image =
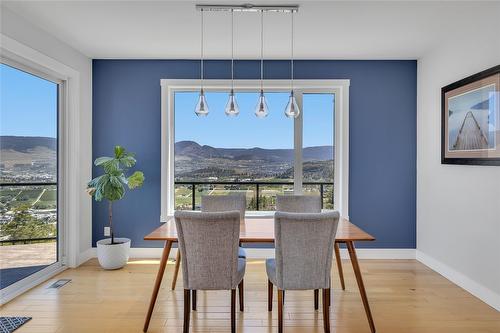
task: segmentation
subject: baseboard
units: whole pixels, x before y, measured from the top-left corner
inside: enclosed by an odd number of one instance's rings
[[[89,260],[96,257],[96,248],[90,248],[85,251],[80,253],[78,257],[77,266],[79,266]]]
[[[420,262],[449,280],[453,283],[467,291],[487,304],[500,312],[500,295],[488,288],[483,286],[462,273],[457,271],[451,267],[432,257],[420,251],[416,251],[416,259]]]
[[[366,249],[360,248],[356,249],[358,258],[361,259],[376,259],[397,260],[414,259],[416,258],[415,249]],[[147,259],[156,258],[160,259],[163,248],[130,248],[130,258],[142,258]],[[247,254],[247,258],[252,259],[264,259],[274,257],[274,248],[244,248]],[[92,248],[85,252],[85,257],[82,253],[81,257],[87,258],[85,261],[91,258],[96,258],[96,248]],[[349,255],[346,249],[340,249],[342,259],[349,259]],[[172,248],[169,255],[169,258],[175,258],[177,252],[177,248]]]

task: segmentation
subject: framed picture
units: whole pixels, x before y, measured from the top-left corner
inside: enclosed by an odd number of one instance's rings
[[[488,165],[500,165],[500,65],[494,67],[458,81],[442,88],[442,143],[441,156],[442,164],[465,164]]]

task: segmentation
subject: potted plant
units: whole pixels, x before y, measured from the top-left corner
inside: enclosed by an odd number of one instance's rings
[[[126,172],[137,163],[133,153],[127,152],[122,146],[115,146],[114,151],[114,157],[100,157],[95,160],[94,164],[103,168],[104,173],[90,181],[87,186],[87,191],[98,203],[104,199],[108,200],[108,211],[110,238],[97,241],[97,254],[100,265],[105,269],[117,269],[122,267],[128,262],[131,239],[126,238],[114,238],[112,207],[113,202],[124,198],[126,187],[133,189],[140,187],[144,181],[144,174],[140,171],[136,171],[128,177],[126,177]]]

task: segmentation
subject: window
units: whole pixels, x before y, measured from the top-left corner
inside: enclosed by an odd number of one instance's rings
[[[199,118],[193,113],[198,96],[199,82],[184,80],[162,80],[162,219],[181,209],[199,209],[202,195],[222,195],[234,192],[244,192],[247,198],[247,211],[271,211],[275,209],[275,199],[278,194],[299,193],[323,195],[323,208],[340,210],[347,217],[348,116],[348,80],[325,81],[321,80],[298,81],[295,91],[302,114],[296,119],[287,119],[283,113],[289,94],[289,81],[265,81],[266,95],[271,112],[264,120],[255,117],[254,110],[258,95],[259,81],[247,80],[238,81],[236,93],[241,112],[236,118],[228,117],[223,113],[230,81],[206,80],[205,90],[210,112],[208,116]]]
[[[41,77],[30,73],[24,68],[20,69],[2,62],[0,66],[1,93],[0,136],[1,146],[0,169],[0,243],[2,254],[0,260],[1,290],[59,261],[58,220],[58,119],[61,82]]]

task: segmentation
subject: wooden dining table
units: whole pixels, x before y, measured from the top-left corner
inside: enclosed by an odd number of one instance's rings
[[[338,244],[342,243],[346,245],[348,251],[367,318],[372,333],[376,332],[375,325],[372,316],[355,248],[354,242],[363,241],[373,241],[375,238],[346,219],[340,218],[335,240],[336,244],[335,248],[338,252]],[[147,332],[164,273],[169,256],[172,244],[178,241],[177,232],[174,218],[170,217],[166,222],[144,237],[144,240],[159,241],[165,242],[158,272],[156,278],[153,291],[144,325],[143,331]],[[247,243],[274,243],[274,217],[247,217],[240,223],[240,242],[244,244]],[[341,263],[337,262],[340,272],[341,270]]]

